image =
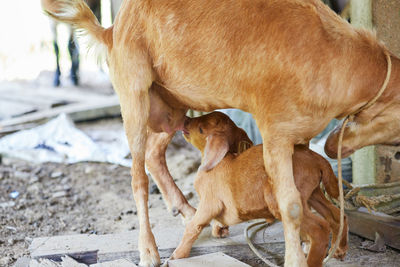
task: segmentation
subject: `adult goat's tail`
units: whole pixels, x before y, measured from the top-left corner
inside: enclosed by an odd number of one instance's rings
[[[95,43],[100,44],[105,46],[108,50],[112,48],[113,43],[112,35],[113,27],[107,28],[102,27],[96,17],[88,6],[84,0],[55,0],[51,7],[43,6],[45,12],[49,16],[58,21],[66,23],[71,25],[79,31],[83,32],[84,35],[88,35]]]

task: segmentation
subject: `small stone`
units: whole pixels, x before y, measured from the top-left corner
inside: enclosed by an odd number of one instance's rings
[[[52,179],[53,177],[53,179],[62,177],[64,175],[63,172],[59,171],[54,171],[56,172],[52,172],[50,176]]]
[[[7,208],[16,206],[15,205],[15,202],[13,201],[10,201],[6,202],[0,203],[0,208],[5,208],[3,209]]]
[[[51,198],[50,201],[50,205],[53,205],[51,206],[58,204],[59,203],[59,199],[57,198]]]
[[[16,241],[12,238],[9,238],[7,241],[8,245],[12,246],[15,242]]]
[[[4,227],[8,230],[9,230],[15,233],[17,232],[17,229],[15,227],[9,226]]]
[[[67,193],[66,191],[59,191],[57,192],[56,192],[52,194],[52,198],[59,198],[64,197],[68,194]]]
[[[42,167],[39,166],[35,168],[32,172],[33,174],[37,175],[42,171]]]
[[[150,188],[150,194],[160,194],[160,191],[156,184],[153,184]]]
[[[35,183],[31,185],[30,184],[27,188],[27,191],[31,193],[36,194],[40,191],[40,187],[39,183]]]
[[[184,195],[187,200],[188,200],[192,199],[194,195],[192,191],[186,191],[188,192],[183,192]]]
[[[117,216],[114,220],[115,221],[121,221],[122,219],[122,217],[121,216]]]
[[[95,169],[91,166],[87,166],[84,171],[85,174],[89,174],[93,172],[94,170]]]
[[[14,177],[18,179],[25,180],[26,180],[30,177],[30,173],[28,172],[15,171],[14,173]]]
[[[12,259],[11,257],[5,256],[7,257],[0,258],[0,266],[7,266],[11,263]]]
[[[63,185],[63,187],[62,187],[64,191],[68,192],[73,188],[71,186],[67,185]]]
[[[31,184],[37,183],[39,180],[40,179],[36,176],[34,176],[30,178],[28,183]]]

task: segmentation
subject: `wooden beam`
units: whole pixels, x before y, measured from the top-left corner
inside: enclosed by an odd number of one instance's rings
[[[73,121],[81,121],[105,117],[116,116],[120,115],[120,108],[118,98],[115,96],[111,96],[108,98],[100,100],[96,100],[91,103],[79,103],[71,104],[37,112],[8,120],[0,121],[0,128],[3,132],[18,125],[30,123],[43,122],[55,117],[61,113],[65,113],[69,115]]]
[[[347,211],[346,214],[347,214],[350,232],[371,240],[375,240],[376,232],[384,239],[386,245],[400,250],[400,219],[395,217],[384,214],[385,213],[375,212],[369,213],[365,208],[361,208],[356,211]]]

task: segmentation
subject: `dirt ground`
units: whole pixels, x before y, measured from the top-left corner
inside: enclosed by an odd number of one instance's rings
[[[0,266],[7,266],[23,255],[28,255],[27,249],[33,238],[41,236],[48,236],[85,233],[94,233],[101,234],[121,232],[138,228],[138,222],[135,204],[131,193],[129,168],[105,163],[93,163],[85,162],[71,165],[52,163],[47,163],[39,165],[19,160],[3,159],[0,168]],[[167,151],[168,164],[177,184],[189,198],[192,205],[196,205],[197,199],[194,195],[193,179],[200,162],[200,153],[186,143],[181,135],[177,134]],[[181,218],[170,215],[155,184],[151,182],[149,188],[150,192],[149,199],[150,214],[152,226],[182,224]],[[89,132],[94,129],[104,127],[116,129],[123,126],[118,118],[99,122],[78,125],[78,127]],[[12,192],[19,192],[18,197],[11,198]]]

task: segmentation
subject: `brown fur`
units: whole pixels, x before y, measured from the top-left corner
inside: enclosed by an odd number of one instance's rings
[[[165,164],[165,156],[163,152],[172,135],[148,132],[150,104],[149,89],[154,82],[161,85],[180,106],[206,111],[222,108],[234,107],[252,113],[260,129],[264,144],[263,151],[264,164],[273,182],[273,189],[284,225],[286,247],[285,266],[305,266],[306,262],[300,246],[299,238],[302,210],[301,199],[293,178],[292,156],[295,144],[304,144],[323,129],[332,118],[340,118],[357,110],[375,96],[383,82],[386,74],[385,49],[371,33],[353,28],[318,0],[171,0],[167,1],[145,0],[125,0],[113,26],[108,29],[101,28],[81,0],[68,1],[64,6],[69,10],[76,9],[74,14],[51,14],[56,18],[84,29],[106,47],[111,80],[120,99],[122,115],[133,160],[132,167],[132,188],[138,211],[141,233],[139,243],[142,265],[151,266],[159,264],[159,257],[149,221],[147,205],[148,195],[147,191],[148,179],[144,171],[144,162],[152,165],[153,176],[163,189],[168,207],[176,207],[187,219],[193,214],[193,210],[174,183]],[[393,71],[388,87],[376,104],[357,115],[353,124],[347,127],[344,137],[344,154],[369,144],[400,142],[399,105],[400,61],[392,55]],[[337,145],[336,133],[327,141],[326,149],[328,154],[334,156]]]
[[[263,218],[270,222],[281,218],[277,201],[272,189],[271,180],[266,173],[262,159],[262,145],[252,147],[240,154],[235,154],[225,150],[223,146],[214,145],[210,150],[209,142],[213,142],[209,137],[217,134],[221,139],[230,140],[237,138],[238,142],[243,139],[242,135],[234,134],[236,126],[225,114],[214,112],[207,115],[189,120],[185,126],[185,139],[190,142],[202,152],[203,163],[210,154],[220,153],[220,150],[225,151],[224,158],[215,163],[215,168],[208,171],[199,170],[194,185],[200,198],[199,206],[192,220],[187,226],[182,241],[173,254],[172,258],[180,258],[189,256],[191,247],[203,228],[213,219],[217,220],[222,226],[228,226],[252,219]],[[333,235],[332,241],[335,242],[339,229],[339,209],[326,199],[320,188],[321,179],[330,197],[338,198],[337,180],[328,162],[321,156],[302,145],[297,145],[294,150],[293,159],[293,169],[296,186],[300,193],[303,209],[303,217],[300,229],[302,236],[309,240],[311,245],[307,260],[308,266],[320,267],[327,252],[330,230]],[[345,216],[343,235],[335,257],[343,259],[347,250],[347,220]],[[324,219],[311,212],[309,206],[317,210]]]

